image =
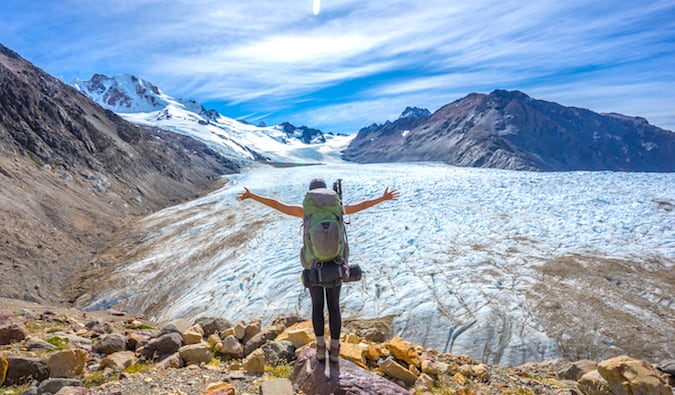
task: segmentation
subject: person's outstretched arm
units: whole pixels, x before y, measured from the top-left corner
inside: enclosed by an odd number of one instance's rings
[[[277,210],[283,213],[293,216],[303,218],[304,214],[304,211],[302,206],[286,204],[275,199],[261,196],[256,194],[252,193],[248,188],[244,187],[244,192],[240,193],[236,198],[241,201],[249,198],[261,203],[269,207]]]
[[[344,207],[345,214],[352,214],[363,210],[385,201],[398,199],[400,194],[398,190],[389,191],[388,186],[384,191],[383,195],[377,198],[363,201],[355,204],[348,205]]]

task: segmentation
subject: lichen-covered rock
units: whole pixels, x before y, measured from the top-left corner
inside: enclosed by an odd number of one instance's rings
[[[55,352],[49,355],[47,365],[50,373],[50,377],[55,378],[73,378],[81,374],[90,355],[85,351],[81,349],[69,349]]]

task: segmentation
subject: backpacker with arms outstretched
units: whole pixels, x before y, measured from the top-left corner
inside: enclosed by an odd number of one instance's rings
[[[301,250],[301,261],[304,268],[303,277],[303,282],[306,287],[319,286],[330,288],[340,285],[342,281],[355,281],[360,279],[360,269],[358,269],[359,278],[350,279],[350,268],[348,264],[349,249],[344,218],[344,212],[341,194],[341,179],[334,183],[333,189],[323,188],[310,189],[303,200],[304,217],[303,222],[303,246]]]

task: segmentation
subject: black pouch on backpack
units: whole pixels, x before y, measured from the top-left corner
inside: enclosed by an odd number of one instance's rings
[[[303,270],[303,283],[306,288],[320,286],[326,288],[333,288],[338,286],[343,282],[360,281],[362,273],[361,268],[357,265],[349,266],[347,270],[342,264],[338,264],[331,262],[326,262],[318,265],[311,269],[307,269]]]

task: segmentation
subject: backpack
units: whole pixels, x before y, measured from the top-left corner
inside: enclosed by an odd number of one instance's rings
[[[304,269],[310,269],[320,262],[326,262],[347,263],[349,251],[345,226],[343,218],[343,209],[340,195],[336,191],[326,188],[316,188],[308,191],[303,201],[304,216],[303,223],[303,246],[301,250],[301,261]]]

